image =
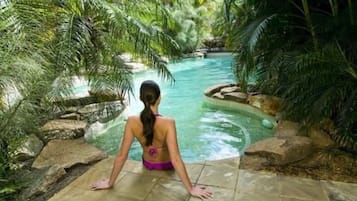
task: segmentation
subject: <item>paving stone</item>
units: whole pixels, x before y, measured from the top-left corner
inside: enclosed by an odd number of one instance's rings
[[[321,181],[323,189],[327,194],[330,201],[356,201],[357,199],[357,184],[346,183],[330,181]]]
[[[114,195],[118,186],[116,185],[112,188],[114,189],[99,191],[90,191],[90,185],[96,181],[103,178],[109,178],[114,159],[110,157],[99,162],[78,178],[67,186],[62,190],[49,199],[49,201],[64,201],[62,200],[71,201],[76,201],[105,200],[111,200],[111,197],[117,197],[117,195]],[[121,172],[118,177],[116,183],[122,179],[126,172]],[[102,199],[107,197],[109,199]]]
[[[279,195],[280,191],[280,187],[279,178],[276,174],[264,172],[258,172],[242,170],[239,170],[239,174],[237,187],[237,191],[241,192],[260,193]]]
[[[313,200],[304,200],[306,199],[302,200],[304,199],[300,199],[285,197],[281,197],[281,201],[315,201]]]
[[[260,192],[256,193],[258,192],[239,192],[237,193],[236,193],[234,201],[280,201],[280,199],[278,195],[274,194],[269,194]]]
[[[201,174],[202,170],[204,167],[204,165],[202,164],[198,164],[194,163],[192,164],[186,164],[186,169],[189,177],[192,183],[196,183],[198,179]],[[173,171],[171,174],[168,172],[163,172],[167,175],[163,176],[166,178],[169,178],[177,180],[181,180],[180,179],[177,174]]]
[[[222,167],[239,168],[239,166],[240,158],[238,157],[233,157],[235,158],[231,158],[220,160],[206,161],[205,164],[206,165],[218,166]]]
[[[280,176],[281,188],[281,196],[284,197],[300,199],[304,200],[325,201],[329,201],[326,195],[323,191],[320,182],[316,180],[302,178],[286,176]]]
[[[357,184],[351,184],[339,182],[327,181],[319,181],[296,177],[280,176],[273,173],[242,170],[238,170],[239,161],[234,158],[217,161],[207,161],[204,163],[186,164],[187,170],[193,183],[198,180],[198,184],[207,185],[208,189],[214,193],[212,200],[221,201],[357,201]],[[151,171],[144,168],[140,161],[127,160],[113,188],[109,190],[91,191],[89,188],[92,183],[100,179],[109,177],[114,161],[114,157],[110,157],[101,161],[88,170],[88,171],[52,197],[48,201],[96,201],[100,200],[111,201],[117,200],[132,201],[196,201],[200,200],[189,195],[181,181],[173,171]]]
[[[213,193],[213,198],[207,200],[212,201],[233,201],[234,197],[234,189],[228,189],[211,186],[207,186],[207,189]],[[201,199],[193,197],[192,197],[188,200],[191,201],[201,201]]]
[[[189,194],[182,183],[182,182],[166,179],[160,179],[158,183],[154,186],[153,190],[150,193],[145,200],[146,201],[183,201],[188,199],[189,198]]]
[[[227,188],[232,189],[236,188],[235,187],[238,175],[238,171],[234,168],[223,167],[213,166],[205,166],[203,169],[202,173],[198,181],[199,184],[209,185],[214,186]]]
[[[124,196],[130,198],[141,200],[144,200],[145,198],[153,188],[156,183],[157,183],[159,179],[151,176],[148,176],[140,174],[136,174],[130,173],[128,172],[116,185],[116,190],[115,190],[119,195]]]

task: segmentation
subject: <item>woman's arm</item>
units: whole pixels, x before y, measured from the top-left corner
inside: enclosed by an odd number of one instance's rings
[[[111,188],[114,184],[124,164],[127,159],[128,153],[134,138],[134,135],[132,131],[132,121],[130,117],[129,117],[126,123],[122,142],[121,146],[115,159],[110,178],[98,181],[93,184],[92,183],[91,189],[94,190],[106,189]]]
[[[208,198],[212,197],[212,193],[208,191],[205,190],[205,187],[201,186],[192,186],[192,184],[189,178],[184,164],[181,158],[177,142],[176,128],[174,120],[170,120],[169,123],[166,139],[171,161],[175,169],[175,170],[182,181],[185,187],[189,193],[193,196],[201,198],[201,199]]]

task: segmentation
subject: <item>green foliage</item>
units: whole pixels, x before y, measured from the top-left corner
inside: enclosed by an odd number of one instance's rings
[[[215,17],[218,10],[222,2],[218,0],[212,1],[183,1],[179,4],[173,4],[170,6],[166,7],[166,12],[170,17],[167,26],[166,32],[175,39],[181,48],[183,53],[189,53],[193,52],[201,45],[202,41],[211,37],[211,33],[212,31],[211,26],[214,22]]]
[[[100,89],[107,88],[116,90],[123,94],[130,93],[132,86],[131,69],[125,64],[119,55],[124,52],[130,52],[157,71],[164,77],[168,79],[173,79],[161,56],[175,56],[180,54],[180,48],[173,38],[165,32],[165,22],[169,20],[165,12],[165,5],[160,1],[126,1],[92,0],[9,0],[0,2],[0,145],[0,163],[1,195],[9,196],[5,200],[10,200],[13,190],[17,190],[12,181],[7,179],[12,173],[11,163],[16,163],[10,156],[14,145],[25,135],[32,133],[37,133],[37,129],[53,114],[53,101],[71,93],[73,76],[78,76],[86,78],[93,89]]]
[[[252,0],[238,1],[225,0],[225,7],[230,9],[226,17],[230,26],[228,44],[239,53],[236,60],[235,70],[238,81],[244,86],[252,73],[257,73],[260,90],[283,97],[285,101],[283,110],[285,117],[313,124],[318,123],[325,118],[331,118],[337,126],[337,133],[331,134],[340,145],[350,150],[357,150],[357,102],[357,74],[357,40],[353,36],[357,34],[357,28],[355,24],[357,3],[350,1],[308,1],[304,0],[274,1],[256,1]]]

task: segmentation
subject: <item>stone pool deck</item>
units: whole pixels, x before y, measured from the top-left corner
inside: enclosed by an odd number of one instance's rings
[[[315,180],[303,178],[278,175],[270,172],[257,172],[239,169],[239,158],[233,158],[216,161],[208,161],[186,165],[189,176],[194,183],[205,185],[214,193],[214,197],[210,200],[223,201],[357,201],[357,184],[320,180]],[[201,199],[190,197],[174,171],[149,171],[144,168],[140,162],[128,160],[118,178],[116,184],[112,190],[92,191],[89,188],[90,184],[99,179],[109,177],[114,159],[110,157],[98,163],[62,190],[49,199],[51,201],[157,201],[197,201]]]

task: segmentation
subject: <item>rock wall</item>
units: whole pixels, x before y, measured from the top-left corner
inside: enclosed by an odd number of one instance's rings
[[[279,171],[283,173],[302,176],[308,176],[323,179],[328,179],[352,182],[357,181],[357,169],[355,168],[357,164],[357,157],[342,150],[340,150],[336,143],[333,141],[328,133],[334,133],[335,131],[332,121],[327,120],[314,126],[308,126],[298,122],[280,119],[280,109],[282,102],[281,98],[262,94],[254,90],[254,86],[249,87],[248,93],[241,93],[239,85],[229,84],[218,84],[207,89],[204,94],[209,97],[216,99],[227,101],[231,101],[248,104],[256,108],[265,113],[273,116],[278,120],[278,124],[274,128],[274,136],[251,145],[246,149],[244,154],[241,158],[240,164],[240,168],[244,169],[259,170],[268,170]]]
[[[28,187],[23,190],[20,197],[25,200],[37,200],[37,198],[45,195],[48,191],[52,191],[58,184],[67,179],[67,171],[76,172],[82,171],[77,169],[83,168],[82,165],[91,164],[106,157],[106,153],[91,145],[86,143],[83,137],[89,125],[97,121],[102,122],[106,122],[115,118],[124,110],[125,106],[121,96],[110,91],[91,91],[89,96],[68,98],[60,102],[55,102],[56,108],[54,115],[54,119],[47,122],[39,129],[40,133],[36,135],[30,135],[16,151],[14,156],[19,161],[22,167],[27,167],[27,172],[23,182],[29,183]]]

